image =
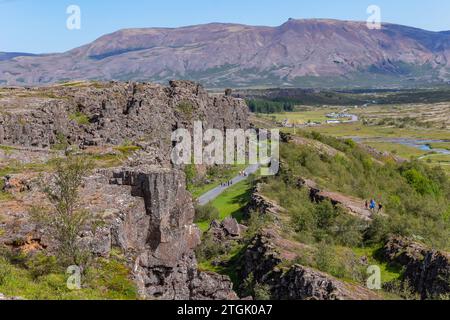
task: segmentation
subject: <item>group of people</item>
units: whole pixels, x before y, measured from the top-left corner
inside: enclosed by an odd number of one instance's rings
[[[223,183],[221,183],[221,187],[228,187],[232,185],[233,183],[233,181],[231,180]]]
[[[243,177],[247,177],[248,175],[249,174],[245,171],[240,171],[239,175]]]
[[[232,185],[233,185],[233,180],[232,180],[225,182],[221,183],[221,187],[228,187]],[[248,173],[244,170],[245,171],[240,171],[239,174],[241,177],[247,177],[248,175]]]
[[[382,211],[383,207],[384,206],[380,203],[378,203],[373,199],[369,200],[371,201],[366,200],[365,204],[365,208],[375,213],[376,212],[378,213]]]

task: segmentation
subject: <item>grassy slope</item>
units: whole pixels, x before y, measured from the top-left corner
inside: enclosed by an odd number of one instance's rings
[[[8,296],[20,297],[25,299],[38,300],[130,300],[137,299],[137,292],[133,282],[129,278],[129,271],[122,262],[113,259],[109,260],[99,259],[96,263],[95,267],[90,268],[82,278],[82,289],[78,290],[68,290],[66,283],[69,276],[62,272],[53,272],[34,278],[31,270],[17,264],[13,264],[4,259],[0,259],[0,292]]]

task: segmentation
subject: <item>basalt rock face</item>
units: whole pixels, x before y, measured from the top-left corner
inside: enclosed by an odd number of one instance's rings
[[[129,140],[143,149],[129,158],[124,165],[113,169],[98,168],[84,181],[80,191],[80,207],[103,219],[105,223],[94,233],[86,229],[81,236],[95,256],[109,257],[112,248],[120,248],[124,253],[141,297],[148,299],[237,299],[229,278],[218,274],[199,271],[194,250],[200,242],[200,230],[193,224],[194,208],[191,194],[187,191],[184,173],[170,163],[171,134],[173,129],[182,128],[192,130],[194,120],[201,120],[205,129],[247,128],[247,107],[242,100],[223,95],[210,96],[200,85],[185,81],[172,81],[169,87],[151,84],[124,83],[82,84],[73,87],[59,86],[35,89],[8,89],[9,93],[0,97],[4,109],[0,116],[0,143],[14,146],[10,156],[12,160],[24,150],[31,150],[26,158],[18,160],[22,163],[40,163],[62,153],[50,150],[50,146],[57,142],[61,135],[75,146],[97,145],[100,150],[109,150]],[[5,232],[0,234],[0,244],[22,251],[45,250],[52,252],[54,246],[49,236],[29,219],[30,208],[37,203],[46,206],[46,199],[38,186],[31,182],[32,176],[28,174],[4,177],[4,189],[17,197],[0,206],[0,226]],[[24,239],[19,244],[15,239]],[[44,180],[50,174],[44,173]]]
[[[245,251],[242,258],[241,265],[241,277],[246,279],[251,273],[257,283],[265,285],[269,288],[272,298],[278,300],[363,300],[380,299],[377,295],[371,291],[361,286],[347,283],[339,280],[331,276],[311,268],[295,264],[296,257],[294,252],[301,250],[308,250],[307,246],[284,239],[273,230],[262,230],[252,241]],[[289,261],[290,267],[283,267],[283,262]]]
[[[23,89],[16,88],[8,89],[0,96],[0,103],[3,108],[0,118],[0,144],[48,148],[63,138],[75,145],[119,145],[126,141],[138,142],[150,150],[156,151],[155,158],[163,157],[165,161],[171,146],[171,134],[174,129],[181,128],[191,129],[195,120],[202,120],[204,128],[214,128],[222,130],[229,128],[248,128],[248,109],[243,100],[224,95],[211,96],[198,84],[187,81],[171,81],[168,87],[156,84],[140,83],[88,83],[75,86],[56,86],[45,88]]]
[[[133,272],[141,295],[146,298],[153,299],[231,299],[237,298],[232,289],[232,284],[228,278],[212,273],[205,273],[197,270],[197,264],[193,250],[200,242],[200,230],[193,224],[194,214],[194,209],[190,195],[186,190],[184,173],[176,170],[156,169],[150,169],[138,171],[134,169],[124,169],[112,173],[110,183],[125,186],[131,186],[131,195],[144,199],[144,210],[133,211],[122,217],[121,222],[112,229],[113,238],[117,245],[133,256],[134,262]]]
[[[279,213],[280,213],[286,210],[280,206],[274,201],[268,198],[262,194],[261,190],[262,186],[261,184],[257,184],[254,188],[252,192],[251,198],[245,209],[245,213],[248,218],[254,212],[268,215],[275,219],[276,219]]]
[[[405,267],[404,275],[404,280],[408,281],[410,286],[424,299],[435,299],[450,292],[450,254],[443,252],[432,250],[419,243],[404,238],[396,237],[392,237],[386,244],[383,250],[384,255],[387,260],[391,262]]]

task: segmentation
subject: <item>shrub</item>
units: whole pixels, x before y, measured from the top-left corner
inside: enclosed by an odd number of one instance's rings
[[[137,295],[136,287],[130,278],[130,271],[126,266],[124,262],[113,259],[108,260],[104,259],[98,259],[87,271],[85,276],[86,282],[90,287],[101,289],[108,291],[115,296],[119,296],[128,299],[135,299]]]
[[[439,194],[439,190],[438,186],[425,176],[417,170],[413,168],[403,172],[403,176],[407,179],[408,183],[413,186],[416,191],[421,194],[424,195],[428,194],[437,195]]]
[[[262,227],[271,221],[271,219],[268,215],[257,213],[259,212],[251,212],[248,219],[246,223],[247,227],[245,238],[250,239],[254,237],[258,231],[262,229]]]
[[[33,220],[44,228],[48,230],[48,234],[53,237],[56,244],[59,259],[62,264],[67,265],[73,264],[82,266],[89,254],[79,237],[81,231],[89,225],[90,216],[86,211],[78,209],[79,203],[79,190],[85,176],[89,172],[90,164],[82,157],[76,157],[70,156],[63,160],[58,160],[56,164],[56,170],[49,184],[45,187],[44,191],[48,199],[52,206],[50,210],[36,207],[32,210],[31,215]]]
[[[373,244],[385,242],[386,241],[389,234],[389,223],[388,219],[382,216],[375,216],[375,217],[372,222],[369,226],[364,235],[365,241],[368,245],[373,245]]]
[[[375,243],[390,234],[422,237],[424,242],[437,248],[450,249],[450,239],[448,235],[450,225],[445,221],[446,213],[450,205],[450,182],[448,176],[438,167],[431,168],[423,162],[413,161],[397,164],[391,161],[384,164],[373,161],[366,151],[343,140],[325,136],[315,132],[301,133],[310,138],[323,142],[344,153],[344,155],[330,156],[322,156],[316,149],[306,146],[294,147],[290,144],[281,144],[280,153],[283,160],[279,175],[269,180],[265,193],[270,198],[275,199],[291,213],[294,229],[301,234],[302,239],[330,240],[347,245],[358,242],[359,232],[343,233],[330,232],[330,227],[334,229],[340,226],[354,223],[341,218],[338,211],[333,213],[329,204],[323,204],[314,209],[306,198],[297,191],[296,177],[310,178],[318,182],[320,187],[365,199],[376,198],[375,200],[384,204],[384,213],[389,217],[385,220],[377,219],[365,235],[364,240],[370,243]],[[313,219],[317,219],[316,226]]]
[[[177,110],[183,114],[188,117],[192,117],[193,114],[195,110],[195,107],[192,102],[191,102],[187,100],[182,100],[184,101],[179,102],[177,106]]]
[[[409,281],[406,280],[402,281],[397,279],[392,281],[391,281],[383,285],[383,289],[400,297],[406,300],[420,300],[420,296],[414,290]]]
[[[195,253],[196,251],[196,256],[199,262],[205,262],[211,260],[211,259],[227,253],[228,249],[224,243],[214,241],[213,237],[207,234],[202,240],[201,244],[196,248]]]
[[[33,279],[36,279],[43,276],[60,271],[60,269],[57,263],[57,259],[53,256],[49,256],[42,253],[38,253],[27,260],[25,264],[31,275]]]
[[[59,132],[56,135],[56,142],[52,145],[52,149],[60,151],[64,151],[67,150],[70,144],[69,143],[66,136],[63,133]]]
[[[184,171],[186,178],[186,183],[188,187],[192,185],[194,182],[197,175],[197,171],[195,166],[194,164],[190,164],[185,166]]]
[[[90,120],[88,116],[83,113],[79,111],[77,111],[69,116],[69,119],[76,122],[79,125],[86,125],[90,124]]]
[[[202,206],[200,205],[196,205],[195,208],[195,217],[194,221],[195,223],[204,222],[211,222],[220,218],[220,214],[218,209],[214,207],[211,203]]]
[[[367,228],[367,224],[362,222],[361,220],[345,213],[341,213],[335,218],[334,222],[335,226],[332,230],[332,234],[334,239],[340,244],[344,246],[355,247],[361,244],[363,239],[363,231]]]
[[[270,287],[267,285],[256,283],[254,287],[254,296],[255,300],[262,301],[264,301],[271,300],[271,296]]]

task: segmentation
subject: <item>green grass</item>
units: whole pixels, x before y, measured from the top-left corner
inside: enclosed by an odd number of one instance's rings
[[[380,151],[387,151],[394,154],[399,156],[405,159],[409,159],[412,157],[417,158],[425,155],[430,152],[421,150],[417,148],[404,145],[398,143],[386,142],[377,142],[369,141],[363,143],[368,145]]]
[[[192,185],[188,186],[188,190],[190,191],[194,198],[197,198],[204,194],[220,185],[222,182],[230,180],[238,175],[240,171],[244,171],[247,165],[233,165],[230,169],[222,171],[219,175],[207,175],[207,179],[211,182],[207,184]]]
[[[446,173],[450,175],[450,155],[438,154],[430,154],[421,158],[422,161],[424,161],[430,165],[435,166],[440,166]]]
[[[235,244],[227,254],[223,255],[207,261],[202,261],[198,263],[198,269],[202,271],[216,272],[220,274],[229,276],[236,289],[239,284],[239,278],[237,268],[239,265],[239,260],[245,248],[243,245]],[[216,259],[220,259],[222,261],[226,262],[226,266],[218,265],[213,265],[211,261]]]
[[[263,117],[271,119],[274,119],[279,122],[287,119],[291,123],[305,123],[309,121],[318,121],[323,122],[328,119],[325,115],[332,112],[339,112],[339,109],[315,109],[310,111],[298,112],[288,112],[269,114],[262,114]]]
[[[28,269],[11,263],[0,257],[0,291],[7,296],[16,297],[20,297],[30,300],[130,300],[137,299],[137,291],[132,281],[129,277],[130,272],[123,263],[113,259],[111,260],[99,259],[94,266],[88,269],[85,275],[82,279],[82,289],[78,290],[69,290],[66,285],[68,275],[62,272],[48,274],[35,278]]]
[[[116,150],[122,153],[123,155],[128,156],[132,154],[137,151],[141,150],[141,147],[132,145],[124,145],[116,147],[113,149]]]
[[[250,198],[252,185],[248,179],[232,186],[221,194],[215,200],[210,203],[219,210],[220,214],[220,219],[222,220],[230,216],[235,217],[238,221],[242,220],[243,211]],[[209,222],[202,222],[197,224],[202,231],[206,231],[209,227]]]
[[[450,142],[443,142],[441,143],[431,143],[430,145],[432,149],[443,149],[450,150]],[[450,137],[450,132],[449,135]]]
[[[77,111],[69,116],[69,119],[76,122],[79,125],[89,125],[90,123],[88,116],[84,114],[81,112]]]
[[[15,148],[10,146],[0,145],[0,150],[2,150],[6,152],[11,152],[15,150]]]
[[[380,257],[380,251],[382,248],[381,244],[377,246],[361,248],[353,248],[354,253],[359,257],[363,257],[364,256],[368,258],[369,265],[376,265],[380,267],[381,273],[381,282],[386,283],[400,278],[402,274],[402,269],[398,266],[394,266],[389,264]]]
[[[195,107],[192,102],[191,102],[187,100],[184,100],[179,102],[176,108],[180,112],[184,115],[190,119],[195,111]]]
[[[308,131],[315,131],[336,137],[353,137],[355,136],[363,138],[379,137],[381,138],[385,137],[392,138],[407,138],[430,139],[434,139],[438,140],[443,139],[448,139],[449,135],[448,130],[443,130],[431,128],[427,129],[427,128],[414,129],[410,128],[397,128],[382,126],[366,126],[359,122],[357,123],[344,124],[338,125],[318,126],[311,129],[305,129]]]
[[[12,161],[6,165],[0,166],[0,177],[10,174],[17,174],[27,172],[51,172],[54,168],[55,164],[59,158],[55,157],[46,162],[42,163],[31,163],[23,164],[16,161]],[[86,159],[92,161],[95,168],[106,168],[115,167],[121,165],[126,158],[124,154],[85,154]]]
[[[7,165],[0,167],[0,176],[4,176],[10,174],[16,174],[26,172],[46,172],[51,171],[54,166],[56,159],[57,158],[53,159],[52,159],[45,163],[33,163],[23,164],[16,162],[12,162]]]

